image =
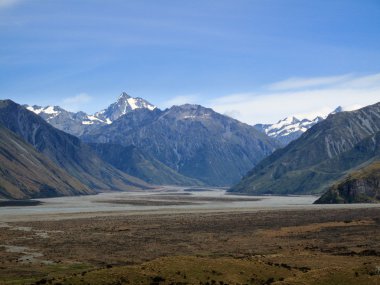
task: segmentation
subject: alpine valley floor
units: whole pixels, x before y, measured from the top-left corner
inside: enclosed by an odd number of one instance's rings
[[[311,205],[317,197],[256,197],[227,195],[219,189],[186,189],[168,187],[151,193],[118,193],[70,198],[41,199],[42,204],[25,207],[0,207],[0,284],[380,284],[380,205],[345,205],[331,206]]]

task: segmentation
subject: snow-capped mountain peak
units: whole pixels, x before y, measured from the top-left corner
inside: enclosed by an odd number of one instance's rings
[[[110,124],[117,119],[127,113],[137,109],[144,108],[153,111],[156,107],[147,101],[139,97],[133,97],[124,92],[118,97],[116,102],[112,104],[107,108],[94,114],[90,115],[83,112],[73,112],[67,111],[58,106],[49,106],[43,107],[35,105],[31,106],[25,104],[24,107],[38,115],[57,128],[75,135],[80,135],[91,125],[101,125]]]
[[[150,110],[154,110],[156,107],[144,99],[140,97],[132,97],[125,92],[123,92],[119,97],[116,103],[124,107],[124,111],[123,114],[127,113],[130,110],[128,109],[133,110],[141,108],[145,108]]]
[[[47,106],[43,107],[35,105],[31,106],[25,106],[28,110],[33,112],[36,114],[40,115],[44,115],[47,117],[52,118],[60,114],[64,110],[58,106]]]
[[[306,116],[301,119],[294,116],[290,116],[283,119],[274,124],[260,124],[254,125],[257,129],[265,133],[269,136],[278,140],[281,144],[285,145],[292,141],[296,139],[300,136],[310,128],[321,121],[327,118],[327,116],[331,114],[335,114],[346,110],[347,109],[340,106],[329,113],[322,113],[310,120],[310,116]]]
[[[300,120],[293,116],[290,116],[278,121],[277,123],[270,125],[266,128],[266,132],[267,134],[272,132],[273,131],[279,130],[285,128],[290,125],[294,125],[300,123]]]
[[[108,108],[94,114],[94,116],[108,123],[112,122],[122,116],[131,111],[141,108],[145,108],[153,111],[156,107],[144,99],[137,97],[132,97],[125,92],[122,92],[118,99],[115,103],[111,104]]]

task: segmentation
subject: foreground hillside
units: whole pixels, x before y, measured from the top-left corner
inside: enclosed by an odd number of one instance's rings
[[[349,175],[344,180],[337,183],[330,187],[327,192],[320,197],[315,203],[317,204],[354,203],[380,203],[380,161],[376,161],[360,170],[354,172]]]
[[[66,172],[58,167],[44,155],[38,152],[29,144],[7,129],[0,125],[0,198],[15,199],[23,199],[43,197],[91,194],[96,193],[71,176]]]
[[[246,175],[242,181],[231,189],[231,191],[258,194],[294,194],[321,193],[333,182],[342,177],[379,153],[379,142],[380,136],[376,134],[380,131],[380,102],[359,110],[350,112],[343,112],[331,115],[325,120],[317,124],[307,131],[298,139],[290,143],[287,147],[278,150],[261,162]]]
[[[107,163],[101,160],[88,146],[84,144],[77,138],[61,131],[53,127],[37,115],[10,100],[2,100],[0,103],[0,121],[4,126],[30,144],[39,152],[43,154],[59,167],[63,169],[73,177],[91,189],[99,191],[112,190],[127,190],[149,188],[148,184],[137,178],[128,175],[116,169]],[[37,175],[36,180],[41,179]]]
[[[244,174],[262,159],[273,152],[278,145],[266,135],[261,133],[253,127],[215,112],[211,109],[196,105],[187,104],[180,106],[174,106],[164,111],[156,109],[152,111],[145,109],[139,109],[128,113],[109,125],[94,129],[86,135],[80,137],[89,142],[122,144],[126,146],[134,145],[145,153],[184,175],[212,185],[230,185],[237,182]]]

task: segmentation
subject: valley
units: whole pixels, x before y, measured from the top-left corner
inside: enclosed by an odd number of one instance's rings
[[[0,0],[0,268],[0,285],[347,285],[380,285],[380,5],[379,1],[230,1],[151,1],[63,1]]]
[[[378,271],[380,260],[379,204],[312,205],[315,196],[285,197],[266,196],[258,197],[225,194],[225,190],[216,188],[173,187],[167,186],[154,191],[125,193],[106,193],[97,195],[40,199],[41,205],[25,207],[2,207],[0,221],[0,284],[7,284],[320,284],[335,284],[333,280],[344,280],[346,284],[376,284],[380,279]]]
[[[150,190],[126,192],[118,192],[100,193],[96,195],[89,195],[70,197],[44,198],[30,201],[40,202],[37,206],[23,207],[1,207],[1,221],[5,222],[9,221],[59,219],[84,216],[89,217],[97,216],[149,214],[158,213],[162,214],[171,213],[186,213],[238,211],[255,211],[269,209],[287,209],[302,208],[311,206],[316,208],[324,206],[322,205],[316,206],[311,204],[319,197],[313,196],[254,196],[232,195],[228,194],[225,189],[212,187],[198,187],[162,186],[154,190]]]

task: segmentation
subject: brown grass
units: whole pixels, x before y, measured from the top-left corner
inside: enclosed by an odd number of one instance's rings
[[[377,270],[380,265],[380,208],[366,209],[334,210],[303,210],[231,213],[137,215],[133,216],[88,218],[57,221],[42,221],[23,223],[11,223],[9,228],[0,228],[0,244],[21,245],[43,254],[41,258],[26,266],[18,261],[22,254],[5,252],[5,248],[0,247],[0,284],[29,284],[45,278],[53,283],[72,284],[183,284],[213,284],[212,281],[233,284],[374,284],[380,284],[380,274]],[[54,264],[41,264],[42,261],[53,261]]]

